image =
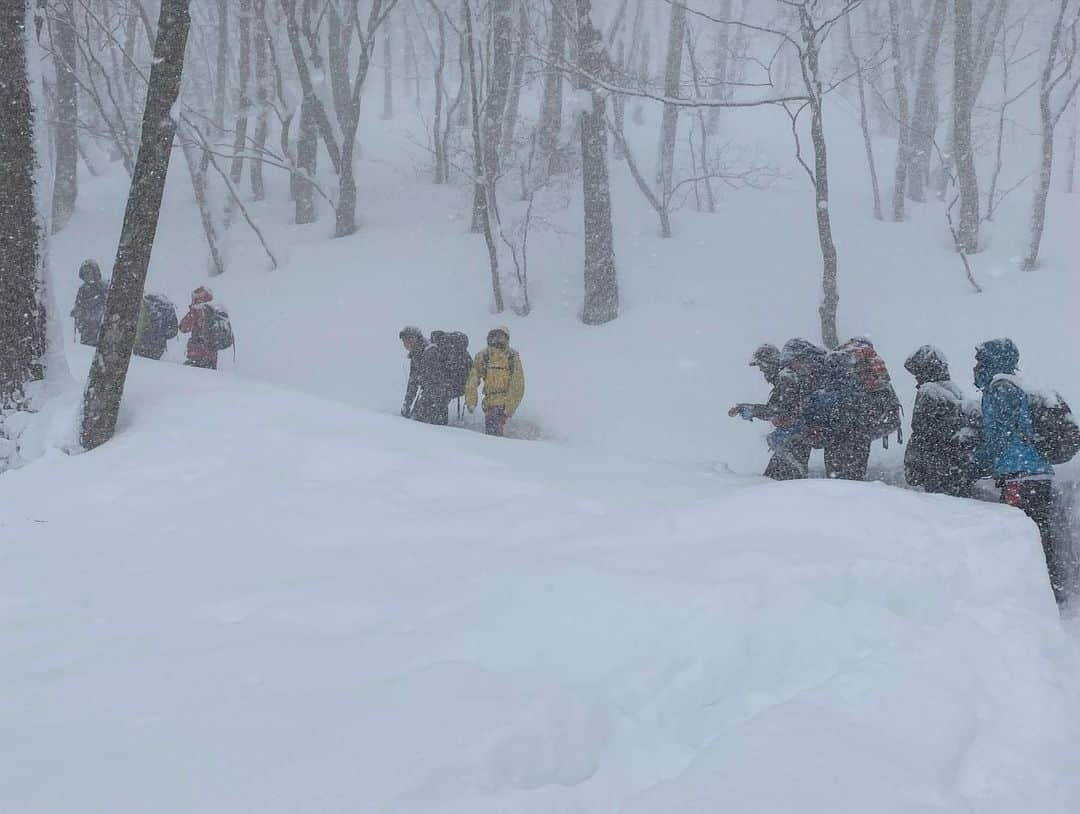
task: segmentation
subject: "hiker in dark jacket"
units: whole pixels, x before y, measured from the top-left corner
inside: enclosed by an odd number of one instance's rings
[[[780,387],[781,373],[781,351],[773,344],[763,344],[757,348],[751,358],[750,366],[758,368],[771,388],[770,395],[766,403],[738,403],[728,411],[729,417],[740,417],[747,421],[760,420],[772,422],[778,428],[777,419],[783,424],[781,400],[786,389]],[[778,480],[794,479],[802,476],[800,467],[789,462],[787,458],[789,453],[786,449],[779,452],[774,450],[764,474],[768,477]],[[796,380],[792,375],[788,384]],[[808,460],[809,449],[806,454]]]
[[[873,359],[879,359],[871,342],[864,338],[855,338],[829,354],[828,359],[830,385],[838,397],[835,418],[823,435],[826,478],[861,481],[866,479],[873,438],[868,430],[870,406],[860,385],[856,368],[861,354],[868,353]]]
[[[446,334],[441,331],[432,331],[430,343],[423,349],[419,364],[419,378],[420,392],[415,404],[413,416],[417,421],[446,427],[449,423],[449,406],[451,398],[447,373],[447,368],[442,344]]]
[[[78,291],[74,305],[70,315],[74,318],[79,340],[83,345],[96,346],[99,333],[103,319],[108,290],[108,286],[102,279],[100,267],[94,259],[87,259],[80,265],[79,276],[83,282]]]
[[[814,445],[814,439],[803,417],[804,409],[808,398],[819,386],[825,354],[823,349],[803,339],[793,339],[786,343],[780,354],[780,369],[769,401],[770,419],[776,428],[767,439],[773,454],[765,473],[767,477],[777,480],[804,479],[808,474],[809,458]]]
[[[179,332],[191,335],[188,341],[186,365],[199,368],[217,370],[218,352],[214,347],[210,339],[208,304],[213,300],[213,294],[208,288],[201,286],[193,291],[189,310],[179,325]]]
[[[982,392],[983,437],[975,455],[977,465],[984,471],[990,472],[1001,489],[1001,501],[1025,512],[1035,523],[1039,529],[1052,587],[1059,603],[1064,601],[1064,581],[1062,564],[1056,554],[1052,523],[1053,468],[1036,447],[1034,427],[1030,397],[1015,378],[1019,363],[1019,351],[1011,339],[996,339],[981,344],[976,348],[975,384]]]
[[[927,492],[960,497],[970,497],[975,479],[973,456],[978,437],[977,427],[982,418],[977,411],[965,405],[964,392],[951,380],[948,364],[940,350],[924,344],[905,361],[905,367],[916,379],[917,393],[911,419],[911,435],[906,448],[904,461],[906,482],[909,486],[921,488]]]
[[[420,391],[421,379],[421,359],[428,343],[421,330],[414,326],[407,326],[399,332],[399,337],[406,351],[409,361],[409,373],[404,401],[401,413],[404,418],[412,418],[414,412],[416,399]]]

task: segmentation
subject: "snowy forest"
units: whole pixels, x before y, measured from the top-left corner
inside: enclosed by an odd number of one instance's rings
[[[1080,455],[1080,365],[1080,0],[3,0],[0,12],[0,703],[0,810],[496,812],[956,812],[1080,812]]]

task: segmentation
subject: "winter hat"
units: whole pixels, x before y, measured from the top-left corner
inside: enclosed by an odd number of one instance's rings
[[[981,389],[989,385],[997,375],[1010,375],[1015,373],[1019,364],[1019,351],[1014,342],[1008,338],[1002,338],[987,341],[976,347],[975,385]]]
[[[409,340],[413,341],[424,340],[423,332],[418,327],[409,325],[404,327],[399,333],[399,338],[402,340]]]
[[[761,345],[754,351],[749,364],[752,367],[762,367],[779,368],[781,359],[781,352],[774,344],[766,343]]]
[[[85,282],[97,282],[101,280],[102,276],[99,264],[94,259],[86,259],[81,265],[79,271],[79,278]]]
[[[947,359],[940,350],[930,345],[923,345],[910,355],[905,362],[904,368],[915,377],[919,385],[930,382],[941,382],[949,379],[949,371]]]
[[[192,304],[204,304],[213,300],[213,294],[211,290],[205,286],[201,286],[192,291]]]
[[[508,328],[504,326],[500,326],[489,331],[486,342],[489,346],[502,347],[508,346],[510,337],[510,332]],[[502,339],[499,338],[501,334]]]

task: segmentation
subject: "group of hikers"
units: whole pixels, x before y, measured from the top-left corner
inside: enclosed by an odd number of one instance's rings
[[[517,410],[524,396],[525,380],[520,355],[510,345],[510,330],[500,326],[488,332],[485,348],[473,357],[468,353],[469,338],[461,332],[432,331],[429,340],[418,327],[407,326],[398,333],[411,363],[401,416],[429,424],[446,426],[449,422],[450,404],[457,399],[459,407],[463,397],[470,413],[478,406],[480,388],[484,388],[482,407],[485,418],[485,433],[503,437],[507,423]]]
[[[199,368],[217,370],[219,352],[235,345],[232,329],[227,310],[213,304],[213,294],[206,286],[200,286],[193,291],[189,308],[183,319],[178,320],[176,308],[168,298],[157,294],[144,295],[138,319],[133,354],[158,361],[166,353],[168,341],[183,333],[189,335],[186,351],[186,365]],[[71,313],[79,341],[84,345],[96,347],[103,322],[108,292],[108,283],[103,280],[100,267],[94,259],[87,259],[80,265],[79,276],[82,281]]]
[[[1055,595],[1060,602],[1069,577],[1066,557],[1055,549],[1052,509],[1054,465],[1066,463],[1080,451],[1080,429],[1068,405],[1060,397],[1028,392],[1017,377],[1020,355],[1013,340],[1005,338],[980,343],[975,352],[974,384],[982,393],[981,402],[966,400],[960,387],[952,381],[946,357],[938,349],[925,344],[908,357],[904,368],[916,378],[917,394],[911,419],[912,434],[903,458],[906,483],[927,492],[970,498],[979,479],[993,478],[1004,502],[1024,511],[1038,526]],[[885,364],[868,338],[855,338],[831,352],[803,339],[791,339],[781,349],[768,343],[756,349],[749,364],[758,368],[772,389],[766,404],[735,404],[729,416],[770,421],[775,428],[767,437],[772,456],[764,474],[776,480],[806,478],[812,449],[823,449],[828,478],[865,480],[872,443],[882,438],[886,446],[894,432],[902,443],[902,408]]]

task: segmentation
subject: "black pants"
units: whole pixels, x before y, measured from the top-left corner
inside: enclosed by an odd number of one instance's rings
[[[824,454],[827,478],[862,481],[866,479],[872,440],[864,436],[856,435],[848,435],[827,439]]]
[[[813,448],[810,443],[801,439],[789,439],[779,447],[775,449],[764,473],[765,477],[780,481],[802,479],[808,476],[809,459]]]
[[[217,370],[217,365],[216,360],[206,359],[188,359],[185,363],[185,365],[200,369]]]
[[[1028,481],[1014,480],[1006,480],[1002,488],[1001,497],[1002,502],[1022,510],[1038,527],[1046,561],[1050,581],[1056,599],[1060,604],[1064,599],[1065,581],[1065,566],[1056,550],[1052,523],[1053,483],[1049,480]]]
[[[505,432],[505,428],[508,418],[505,408],[499,407],[495,407],[485,411],[485,433],[488,435],[502,437]]]
[[[432,425],[445,426],[449,425],[449,401],[442,397],[426,395],[422,392],[414,407],[412,416],[415,420]]]

